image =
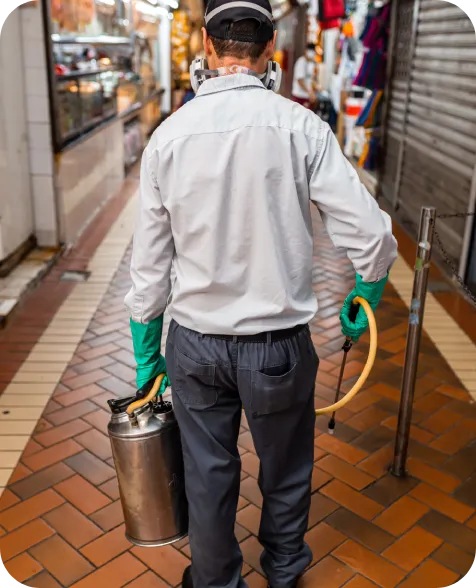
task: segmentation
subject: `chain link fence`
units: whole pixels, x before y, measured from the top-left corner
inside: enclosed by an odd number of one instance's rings
[[[444,247],[440,236],[435,226],[434,237],[440,251],[441,256],[444,262],[450,269],[453,276],[459,284],[467,296],[476,307],[476,297],[460,275],[459,274],[459,270]],[[437,214],[436,219],[449,219],[473,217],[476,213],[464,212],[466,213],[449,213]]]

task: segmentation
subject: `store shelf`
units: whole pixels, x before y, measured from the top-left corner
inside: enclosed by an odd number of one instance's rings
[[[79,36],[68,36],[56,34],[52,34],[51,37],[53,43],[60,44],[69,44],[104,45],[130,45],[132,41],[130,37],[117,37],[105,35],[95,36],[97,37]]]
[[[85,77],[90,76],[106,73],[117,71],[121,71],[121,68],[117,67],[111,67],[107,68],[100,68],[95,70],[73,71],[66,74],[56,75],[56,79],[59,81],[65,81],[73,79],[77,79]]]
[[[134,105],[128,109],[122,112],[118,115],[118,118],[122,119],[124,123],[125,124],[126,124],[139,116],[140,112],[143,107],[143,103],[139,103]]]
[[[118,115],[113,115],[108,118],[102,119],[92,125],[87,125],[79,132],[71,132],[68,136],[68,140],[64,142],[56,152],[58,154],[63,154],[71,150],[79,144],[89,139],[95,134],[99,133],[119,119]]]

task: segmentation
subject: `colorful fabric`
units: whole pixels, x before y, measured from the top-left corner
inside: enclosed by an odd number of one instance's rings
[[[364,46],[367,50],[362,63],[360,71],[354,81],[355,85],[368,88],[374,90],[380,90],[384,88],[387,68],[387,51],[389,35],[390,21],[390,4],[388,4],[375,13],[368,16],[364,29],[360,38]]]
[[[371,12],[367,18],[366,26],[365,26],[360,38],[365,47],[370,48],[375,47],[381,40],[388,40],[390,23],[390,4],[387,4],[373,16]]]
[[[367,170],[371,171],[376,169],[377,165],[377,159],[379,150],[380,140],[380,132],[377,128],[370,132],[370,138],[368,144],[368,152],[362,167]]]
[[[184,105],[191,101],[195,96],[195,92],[194,94],[193,90],[188,90],[185,94],[183,100],[182,105]]]
[[[292,100],[297,103],[305,107],[306,108],[310,108],[310,102],[309,98],[303,98],[293,95],[292,96]]]
[[[353,38],[354,36],[354,28],[352,20],[347,20],[343,25],[342,29],[342,33],[345,37],[349,38]]]
[[[383,90],[376,90],[371,95],[356,122],[356,127],[365,128],[365,143],[359,157],[358,166],[367,170],[372,170],[376,169],[378,151],[380,136],[380,128],[382,115],[383,95]]]
[[[345,18],[346,14],[345,0],[319,0],[319,20],[322,22],[329,21],[337,19]]]
[[[379,126],[381,116],[381,108],[383,93],[382,89],[373,92],[366,105],[362,111],[356,123],[357,128],[358,127],[370,128]]]
[[[319,23],[321,30],[329,30],[335,28],[339,28],[340,26],[340,19],[331,19],[333,20],[325,21],[320,21]]]

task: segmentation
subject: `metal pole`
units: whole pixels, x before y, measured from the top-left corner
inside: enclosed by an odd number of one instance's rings
[[[423,207],[421,211],[420,225],[418,238],[417,255],[414,271],[414,279],[411,303],[404,364],[395,450],[392,472],[395,476],[404,476],[408,450],[411,422],[420,345],[431,255],[436,216],[436,209],[432,207]]]

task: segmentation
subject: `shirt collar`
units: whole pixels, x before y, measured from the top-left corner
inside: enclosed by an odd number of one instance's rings
[[[200,87],[196,95],[201,96],[218,92],[241,88],[254,87],[262,89],[266,89],[260,79],[254,76],[247,74],[240,73],[238,74],[233,74],[207,79]]]

